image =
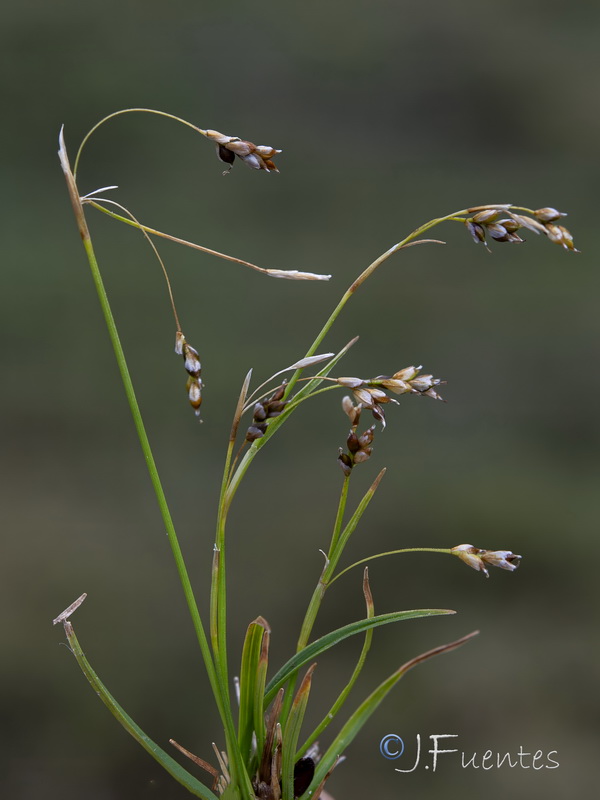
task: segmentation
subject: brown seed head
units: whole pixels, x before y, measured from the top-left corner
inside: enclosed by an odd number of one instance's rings
[[[399,371],[395,373],[392,377],[399,380],[405,381],[409,381],[417,375],[422,368],[422,366],[414,367],[416,366],[410,366]]]
[[[497,209],[486,209],[475,214],[472,218],[472,222],[482,224],[486,223],[490,223],[496,220],[500,215],[501,211]]]
[[[197,351],[192,347],[186,343],[183,346],[184,365],[187,372],[191,375],[197,377],[201,374],[201,365]]]
[[[537,220],[544,223],[554,222],[567,215],[566,213],[560,212],[556,209],[548,207],[534,210],[534,215]]]
[[[511,571],[514,571],[519,565],[522,556],[513,553],[505,550],[495,551],[480,549],[468,544],[464,544],[452,548],[451,552],[458,557],[469,566],[476,570],[484,573],[487,578],[489,575],[486,565],[494,566]]]
[[[225,135],[215,130],[206,130],[206,136],[215,142],[219,159],[231,166],[236,156],[253,169],[263,170],[267,172],[280,172],[271,159],[283,151],[268,146],[256,145],[249,141]]]
[[[420,367],[411,366],[397,372],[392,377],[384,376],[380,376],[368,382],[368,386],[376,385],[381,386],[397,394],[409,393],[422,394],[438,399],[443,399],[433,391],[433,387],[445,382],[436,378],[429,374],[419,374]]]
[[[371,444],[373,441],[375,433],[375,426],[373,425],[358,438],[358,443],[360,448],[364,448]]]
[[[343,471],[345,476],[348,477],[351,473],[353,465],[353,459],[340,448],[339,453],[338,459],[338,463]]]
[[[355,389],[364,385],[365,381],[362,379],[355,377],[340,377],[336,379],[338,384],[346,388]]]
[[[175,352],[176,354],[181,355],[183,354],[183,347],[185,344],[185,337],[181,331],[177,331],[176,335]]]
[[[202,382],[199,377],[189,376],[187,383],[188,399],[197,417],[200,417],[200,408],[202,401]]]
[[[249,427],[246,433],[246,441],[252,442],[259,438],[263,437],[267,427],[265,423],[257,423],[259,424],[254,424]]]
[[[355,454],[360,448],[359,440],[354,431],[355,430],[351,430],[347,438],[346,443],[350,454]]]
[[[254,407],[253,414],[253,421],[246,434],[246,440],[250,442],[263,436],[267,428],[268,420],[280,415],[287,404],[281,400],[285,391],[286,383],[284,382],[272,395],[270,398],[257,402]]]
[[[256,421],[264,421],[267,417],[267,413],[265,408],[263,404],[259,402],[255,405],[253,413],[253,419]]]
[[[517,221],[508,217],[507,219],[502,219],[498,221],[498,224],[503,226],[505,230],[509,233],[514,233],[521,227]]]
[[[345,395],[342,401],[342,406],[343,410],[346,414],[350,420],[352,426],[358,425],[362,408],[362,405],[359,404],[355,406],[350,397]]]
[[[465,223],[475,243],[485,243],[485,230],[482,225],[471,220],[467,219]]]
[[[528,229],[537,234],[545,234],[546,232],[544,226],[536,220],[528,216],[509,212],[510,218],[520,226]]]
[[[202,402],[202,392],[203,384],[201,378],[201,363],[198,356],[198,352],[188,344],[182,332],[178,331],[176,335],[175,352],[183,357],[185,368],[189,376],[186,386],[188,394],[188,399],[197,417],[200,418],[200,406]]]
[[[369,447],[359,450],[354,456],[354,464],[362,463],[369,459],[372,453],[373,448]]]
[[[552,224],[551,223],[545,225],[546,232],[549,239],[553,242],[560,245],[565,249],[574,252],[581,252],[575,248],[573,238],[570,232],[564,226]]]
[[[502,225],[498,223],[492,223],[486,226],[487,231],[494,240],[502,242],[509,240],[509,234],[506,228]]]

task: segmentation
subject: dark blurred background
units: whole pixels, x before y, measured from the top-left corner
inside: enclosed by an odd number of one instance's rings
[[[89,209],[89,222],[157,458],[203,611],[206,604],[217,495],[230,420],[243,376],[252,365],[257,382],[302,356],[346,286],[369,262],[425,220],[474,204],[501,202],[565,209],[581,255],[573,255],[529,233],[523,246],[476,247],[458,224],[435,230],[448,245],[415,248],[395,256],[361,289],[324,345],[333,351],[360,333],[340,372],[370,377],[416,363],[448,381],[445,404],[403,396],[389,411],[386,432],[377,432],[374,457],[356,472],[352,506],[384,465],[389,471],[347,551],[347,563],[378,551],[414,545],[446,547],[466,542],[524,554],[516,574],[495,570],[488,580],[445,556],[411,555],[373,562],[370,575],[377,611],[446,606],[460,613],[381,629],[347,711],[398,665],[419,652],[478,628],[482,635],[458,652],[425,665],[402,681],[356,739],[328,787],[337,800],[371,797],[558,798],[593,795],[598,722],[597,537],[600,427],[597,412],[598,273],[596,267],[600,121],[598,101],[600,7],[593,3],[391,2],[387,0],[287,3],[113,2],[23,0],[2,9],[4,285],[0,299],[3,335],[3,530],[1,705],[3,737],[2,797],[113,800],[188,797],[121,729],[91,691],[50,620],[85,590],[90,595],[74,621],[86,653],[110,689],[139,724],[163,746],[171,736],[208,760],[222,737],[155,501],[140,453],[56,157],[61,123],[72,159],[83,134],[105,114],[129,106],[151,106],[219,130],[283,149],[280,175],[257,173],[238,163],[226,178],[209,142],[167,119],[130,114],[105,125],[89,142],[80,169],[81,191],[118,183],[113,196],[149,225],[266,266],[334,273],[330,284],[280,281],[169,243],[158,244],[170,272],[185,333],[200,352],[206,386],[201,427],[186,404],[182,363],[173,353],[174,327],[159,266],[140,234]],[[342,476],[335,459],[348,429],[336,394],[325,394],[306,406],[257,459],[237,497],[230,524],[231,652],[236,663],[247,622],[262,613],[272,625],[274,664],[290,656],[327,542]],[[422,765],[408,776],[417,732],[429,748],[429,734],[458,734],[450,745],[468,753],[558,751],[559,769],[464,769],[449,755],[434,774]],[[319,661],[309,715],[316,722],[351,672],[361,644],[352,639]],[[360,569],[340,580],[326,600],[315,632],[320,634],[363,615]],[[405,762],[386,761],[378,752],[381,736],[394,732],[407,741]]]

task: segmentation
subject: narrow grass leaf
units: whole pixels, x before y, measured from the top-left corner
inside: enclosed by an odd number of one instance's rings
[[[235,441],[240,421],[243,411],[253,370],[251,368],[246,376],[241,389],[233,419],[230,437],[230,441]]]
[[[294,771],[296,760],[296,750],[300,732],[306,709],[310,692],[312,677],[316,664],[313,663],[309,668],[295,696],[286,724],[283,734],[282,753],[282,772],[281,776],[283,800],[294,800]]]
[[[354,622],[335,630],[316,640],[297,653],[285,663],[268,684],[265,695],[265,708],[270,704],[279,688],[283,686],[292,674],[321,653],[332,647],[341,641],[353,635],[364,632],[371,628],[410,619],[452,614],[457,612],[447,609],[416,609],[389,613],[376,616]]]
[[[266,734],[262,752],[259,765],[259,780],[263,782],[270,782],[272,774],[272,764],[273,746],[275,741],[279,718],[283,702],[284,689],[280,689],[271,708],[267,714],[266,723]]]
[[[345,702],[351,690],[355,684],[361,672],[371,645],[373,633],[373,628],[369,628],[366,632],[363,646],[357,663],[349,680],[330,709],[321,722],[305,742],[296,755],[296,760],[302,757],[313,743],[318,739],[321,734],[333,720]],[[365,567],[363,579],[363,591],[365,598],[368,619],[374,618],[374,604],[369,582],[368,573],[368,567]]]
[[[263,705],[268,665],[268,659],[270,639],[270,630],[266,630],[262,641],[260,657],[258,662],[256,674],[256,680],[254,692],[253,713],[253,729],[256,736],[256,750],[258,754],[262,753],[265,737],[265,725]]]
[[[318,764],[311,785],[302,796],[300,800],[309,800],[315,788],[321,784],[327,774],[373,713],[397,682],[413,667],[435,656],[449,652],[464,644],[479,632],[477,631],[448,644],[437,647],[420,655],[404,664],[376,688],[368,698],[359,706],[346,723]]]
[[[134,722],[108,691],[93,669],[85,656],[77,639],[72,624],[68,621],[64,621],[64,627],[70,647],[79,665],[92,687],[112,714],[132,737],[175,779],[194,795],[205,800],[218,800],[217,795],[188,772],[143,732],[139,726]]]
[[[241,753],[245,763],[249,763],[251,753],[252,735],[254,728],[257,680],[262,651],[263,638],[270,630],[268,624],[262,617],[257,617],[248,627],[243,647],[240,672],[240,690],[238,740]],[[261,719],[261,729],[263,724]]]

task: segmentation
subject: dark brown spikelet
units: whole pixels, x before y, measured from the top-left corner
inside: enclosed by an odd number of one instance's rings
[[[343,447],[339,449],[338,463],[347,478],[356,464],[361,463],[369,459],[373,449],[371,445],[373,441],[375,432],[375,425],[371,426],[362,435],[357,435],[357,429],[360,419],[362,407],[360,403],[355,406],[349,397],[345,396],[342,401],[342,408],[353,424],[346,439],[347,452],[344,452]]]
[[[203,385],[201,377],[201,364],[197,351],[187,343],[182,331],[178,331],[176,337],[175,352],[183,357],[185,368],[189,376],[187,380],[186,387],[189,402],[200,422],[200,408],[202,401],[202,391]]]
[[[286,383],[284,381],[271,396],[270,398],[259,401],[255,404],[253,412],[253,420],[246,433],[246,441],[252,442],[263,436],[266,431],[269,419],[279,416],[285,408],[286,404],[282,399],[285,392]]]

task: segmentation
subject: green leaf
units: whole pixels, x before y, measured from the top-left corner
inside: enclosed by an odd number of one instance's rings
[[[313,743],[319,738],[321,734],[333,720],[343,705],[360,674],[364,665],[370,647],[373,634],[373,628],[369,628],[366,632],[362,650],[354,670],[348,682],[345,686],[328,712],[297,753],[296,760],[302,757]],[[365,567],[363,579],[363,591],[367,608],[367,618],[372,619],[374,616],[374,605],[369,583],[368,574],[368,567]]]
[[[345,750],[389,692],[395,685],[410,669],[428,659],[455,649],[465,643],[479,633],[476,631],[449,644],[440,646],[424,653],[407,662],[378,686],[372,693],[357,709],[349,719],[317,765],[313,779],[309,787],[302,796],[300,800],[309,800],[316,787],[322,782],[339,757]]]
[[[92,687],[113,715],[133,738],[174,778],[193,794],[205,800],[218,800],[217,796],[208,788],[187,771],[143,732],[116,701],[106,688],[90,665],[83,652],[75,634],[72,624],[68,621],[64,621],[65,632],[72,651],[79,665]]]
[[[296,748],[309,697],[313,672],[317,664],[312,664],[305,676],[294,699],[291,710],[288,717],[283,735],[282,750],[282,768],[281,775],[283,800],[294,800],[294,771],[296,760]]]
[[[256,694],[258,689],[260,695],[260,706],[262,711],[262,698],[264,691],[264,681],[261,687],[257,682],[264,637],[268,637],[270,629],[267,622],[261,617],[257,617],[248,627],[243,647],[240,674],[240,693],[238,739],[242,757],[248,765],[250,759],[252,742],[252,734],[254,730],[255,718]],[[262,732],[264,724],[261,713],[260,727]]]
[[[333,631],[308,645],[288,660],[271,680],[267,687],[264,703],[264,708],[268,707],[280,687],[284,685],[290,676],[306,663],[344,639],[372,628],[391,623],[408,619],[453,614],[457,612],[447,609],[419,609],[397,612],[393,612],[354,622]]]
[[[260,656],[257,668],[253,707],[253,726],[256,737],[256,752],[259,757],[263,750],[265,737],[265,722],[263,704],[268,666],[268,658],[270,638],[270,634],[267,629],[263,638]]]

